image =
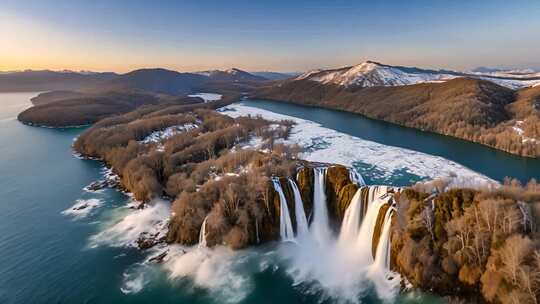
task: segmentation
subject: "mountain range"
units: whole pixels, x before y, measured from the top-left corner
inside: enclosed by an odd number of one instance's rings
[[[24,122],[58,126],[65,122],[92,122],[102,117],[124,112],[145,104],[203,102],[195,100],[174,99],[198,92],[212,92],[222,94],[229,102],[244,94],[260,98],[342,110],[405,126],[470,140],[512,153],[534,157],[540,156],[540,73],[527,70],[478,69],[468,72],[426,69],[414,67],[393,66],[371,61],[367,61],[357,65],[334,69],[309,71],[301,75],[273,80],[238,69],[216,70],[191,73],[184,73],[163,69],[142,69],[123,74],[107,73],[30,71],[0,74],[0,91],[57,91],[43,94],[32,100],[36,106],[19,115]],[[79,114],[65,118],[59,124],[51,114],[54,107],[54,113],[62,113],[66,110]],[[99,113],[101,105],[119,100],[118,105],[103,115]],[[125,94],[121,99],[117,94]]]
[[[63,90],[93,92],[117,91],[131,90],[172,95],[185,95],[206,87],[220,86],[230,84],[237,86],[249,86],[255,83],[269,81],[268,79],[235,68],[223,71],[218,70],[192,73],[185,73],[159,68],[152,69],[141,69],[122,74],[118,74],[110,72],[104,73],[75,72],[71,71],[29,71],[13,72],[0,74],[0,92],[19,91],[46,91]]]

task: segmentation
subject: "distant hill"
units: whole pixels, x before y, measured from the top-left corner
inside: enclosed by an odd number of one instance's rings
[[[209,81],[224,82],[234,82],[245,81],[252,82],[263,81],[267,81],[268,79],[264,77],[260,76],[235,68],[232,68],[227,70],[221,71],[223,70],[214,70],[198,72],[196,73],[207,77],[211,80]]]
[[[282,80],[298,76],[303,73],[285,73],[275,72],[265,71],[261,71],[259,72],[250,72],[251,74],[265,78],[269,80]]]
[[[159,68],[153,69],[141,69],[123,74],[61,71],[35,71],[13,72],[0,74],[0,92],[19,91],[72,91],[98,93],[113,91],[133,91],[180,96],[211,88],[225,89],[230,88],[237,89],[243,85],[249,88],[267,80],[266,78],[254,75],[238,69],[231,69],[224,71],[211,71],[196,73],[185,73]]]
[[[0,92],[27,91],[41,91],[64,90],[83,90],[86,88],[93,87],[112,80],[119,76],[114,73],[83,73],[67,71],[60,72],[44,70],[45,71],[28,71],[4,73],[0,74]]]
[[[158,93],[172,95],[184,95],[190,93],[194,87],[199,87],[209,81],[208,77],[192,73],[184,73],[163,69],[141,69],[120,75],[108,82],[100,84],[97,89],[104,90],[137,90],[147,92]]]
[[[75,126],[91,124],[99,120],[107,117],[132,111],[142,106],[165,105],[186,105],[190,104],[203,103],[202,98],[188,97],[165,97],[153,94],[132,92],[113,92],[98,94],[84,94],[72,95],[75,97],[68,97],[74,92],[64,92],[64,96],[57,92],[56,101],[46,99],[52,97],[46,95],[36,98],[42,102],[24,111],[18,115],[18,120],[25,123],[34,125],[56,127]]]
[[[56,91],[52,91],[41,93],[31,99],[32,105],[41,105],[62,100],[80,98],[90,96],[93,94],[79,92],[75,91],[61,90]]]

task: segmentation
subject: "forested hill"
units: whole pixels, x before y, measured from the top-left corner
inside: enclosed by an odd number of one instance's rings
[[[250,92],[268,80],[237,69],[219,71],[192,73],[184,73],[163,69],[140,69],[125,74],[103,73],[95,73],[85,74],[73,72],[31,71],[11,73],[0,75],[0,91],[6,90],[21,91],[47,91],[31,99],[34,106],[21,113],[18,118],[22,122],[35,125],[54,127],[74,126],[91,124],[103,118],[132,111],[141,106],[158,105],[173,105],[186,106],[207,101],[200,98],[189,96],[197,93],[206,92],[218,93],[221,97],[219,104],[227,104],[239,98],[241,92]]]
[[[301,77],[271,85],[257,90],[256,97],[266,99],[291,102],[311,106],[317,106],[342,110],[401,125],[451,136],[483,144],[511,153],[531,157],[540,157],[540,86],[531,87],[515,90],[501,86],[487,80],[460,77],[441,82],[428,82],[409,85],[381,86],[348,86],[332,83],[325,83]]]

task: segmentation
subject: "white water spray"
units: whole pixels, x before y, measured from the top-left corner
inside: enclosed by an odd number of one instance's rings
[[[339,240],[339,245],[343,247],[347,247],[354,243],[358,235],[359,230],[363,215],[362,208],[362,188],[359,188],[351,200],[351,202],[345,212],[340,231]]]
[[[311,225],[311,231],[314,238],[317,241],[321,244],[326,244],[330,236],[328,213],[326,202],[326,189],[325,185],[326,173],[326,168],[314,168],[314,212],[313,221]]]
[[[199,235],[199,241],[198,246],[201,247],[207,247],[206,232],[206,225],[208,217],[208,214],[204,219],[202,224],[201,227]]]
[[[357,172],[355,168],[353,167],[352,166],[349,170],[349,177],[352,182],[360,186],[365,186],[366,184],[366,183],[361,174]]]
[[[374,261],[372,254],[372,241],[378,215],[380,210],[384,205],[388,204],[391,198],[392,197],[388,196],[383,198],[376,198],[372,203],[368,205],[367,212],[362,222],[356,242],[356,247],[360,258],[365,265],[371,265]]]
[[[390,299],[395,294],[398,289],[400,281],[400,277],[399,274],[395,273],[390,270],[390,232],[392,215],[395,211],[394,207],[390,207],[387,211],[385,215],[383,226],[377,247],[374,263],[370,267],[367,274],[370,279],[374,284],[377,294],[384,299]]]
[[[295,204],[296,223],[297,231],[297,235],[306,235],[309,231],[308,222],[305,213],[303,205],[303,201],[300,192],[296,183],[292,179],[288,179],[289,183],[294,192]]]
[[[279,179],[273,177],[272,181],[275,189],[278,193],[280,198],[280,234],[281,240],[285,241],[289,241],[294,239],[294,233],[289,212],[285,195],[284,195]]]

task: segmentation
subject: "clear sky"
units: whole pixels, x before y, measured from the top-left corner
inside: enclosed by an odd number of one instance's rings
[[[449,1],[281,1],[277,0],[227,1],[150,1],[92,0],[86,1],[0,0],[0,70],[41,69],[67,69],[123,72],[141,67],[162,67],[182,71],[189,71],[235,67],[248,70],[301,71],[315,68],[324,68],[351,65],[367,60],[375,60],[383,63],[436,68],[467,69],[479,66],[520,67],[540,67],[540,1],[533,0]]]

